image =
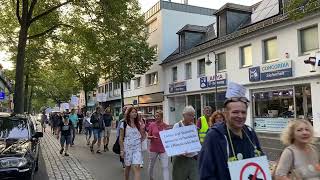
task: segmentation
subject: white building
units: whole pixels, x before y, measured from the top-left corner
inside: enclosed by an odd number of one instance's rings
[[[197,111],[198,118],[206,104],[215,107],[215,83],[218,83],[217,103],[218,109],[222,109],[225,98],[226,85],[229,80],[246,86],[248,90],[247,95],[251,102],[248,109],[247,124],[253,127],[259,132],[273,132],[277,133],[283,129],[289,120],[296,118],[304,118],[312,121],[315,128],[316,136],[320,137],[320,106],[315,105],[320,101],[320,66],[314,72],[310,72],[310,65],[304,63],[305,60],[319,52],[319,31],[320,13],[314,13],[298,21],[288,20],[277,0],[265,0],[260,3],[250,7],[228,3],[216,12],[218,25],[216,38],[205,42],[183,51],[178,51],[165,59],[162,64],[164,70],[166,87],[164,93],[165,98],[164,107],[165,118],[172,124],[176,122],[182,118],[182,109],[187,105],[193,105]],[[214,57],[217,59],[217,81],[215,81],[215,68]],[[210,61],[214,62],[208,65]]]
[[[149,33],[149,37],[148,41],[151,47],[154,47],[157,51],[158,58],[150,68],[150,70],[141,76],[136,76],[130,83],[124,83],[124,104],[133,104],[138,106],[143,113],[154,113],[155,110],[162,109],[164,96],[163,93],[165,85],[163,80],[164,75],[160,65],[158,65],[178,47],[178,40],[176,37],[176,32],[187,24],[192,24],[202,26],[206,26],[215,22],[215,18],[213,15],[215,10],[206,8],[193,6],[186,4],[182,4],[165,1],[160,1],[144,14],[146,19],[147,29]],[[102,100],[104,106],[112,106],[120,109],[120,93],[113,93],[113,91],[118,92],[121,85],[116,85],[111,82],[100,82],[99,84],[98,93],[102,93],[106,94],[106,101]]]

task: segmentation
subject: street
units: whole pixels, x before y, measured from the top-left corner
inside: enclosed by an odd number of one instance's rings
[[[59,144],[56,138],[48,130],[44,135],[41,146],[42,147],[39,162],[39,170],[35,175],[35,180],[60,179],[83,179],[90,178],[98,180],[113,179],[117,180],[123,179],[123,169],[117,155],[112,152],[112,147],[115,140],[115,130],[112,131],[109,147],[110,151],[106,152],[102,152],[102,154],[91,153],[88,146],[85,141],[85,134],[76,134],[75,145],[69,150],[70,157],[65,157],[59,154]],[[267,137],[261,134],[260,139],[264,151],[267,155],[269,160],[273,161],[277,160],[281,152],[282,145],[281,147],[277,137]],[[147,158],[147,154],[145,151],[144,156],[144,166],[142,169],[142,180],[149,180],[148,176],[147,167],[148,163]],[[156,164],[154,173],[157,180],[162,178],[162,174],[159,160]],[[170,173],[172,170],[172,165],[170,162]],[[87,171],[87,173],[80,174],[82,171]]]
[[[70,157],[65,157],[59,154],[58,149],[58,142],[55,137],[48,132],[44,136],[41,147],[51,151],[48,151],[58,157],[53,157],[48,163],[52,164],[52,160],[57,162],[53,164],[61,164],[55,160],[59,158],[67,160],[68,162],[71,157],[75,161],[79,161],[78,167],[81,166],[87,170],[91,174],[93,178],[97,180],[101,180],[112,179],[119,180],[123,178],[123,169],[120,162],[118,156],[112,152],[112,147],[115,140],[115,131],[112,131],[111,136],[109,147],[110,151],[108,152],[102,152],[102,154],[91,153],[88,146],[86,145],[85,138],[85,134],[77,134],[74,146],[70,148],[69,155],[70,153]],[[56,175],[49,175],[49,179],[77,179],[81,179],[81,176],[74,177],[70,174],[70,170],[64,165],[65,169],[58,166],[54,171],[62,171],[60,172],[52,172],[55,173],[61,174],[61,178]],[[36,174],[36,180],[46,180],[48,177],[47,173],[51,174],[50,173],[50,166],[46,167],[44,164],[43,158],[40,158],[40,166],[39,170]],[[142,169],[142,175],[141,173],[142,180],[148,180],[147,163],[147,153],[144,153],[144,166]],[[162,179],[162,175],[159,160],[156,164],[154,172],[156,179]],[[45,148],[44,143],[49,141],[56,143],[45,144],[46,146]],[[46,156],[43,150],[42,152],[42,156]],[[67,178],[63,175],[70,175],[69,178]],[[51,152],[54,148],[57,152]],[[71,169],[74,165],[70,165]],[[170,172],[172,169],[170,165]],[[67,174],[63,171],[69,172]],[[73,174],[78,174],[77,172]]]

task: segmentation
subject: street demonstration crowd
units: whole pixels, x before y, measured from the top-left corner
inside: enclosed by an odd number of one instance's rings
[[[174,124],[173,128],[195,125],[198,130],[199,140],[202,146],[201,152],[187,152],[183,154],[169,158],[162,143],[159,132],[169,129],[169,125],[163,120],[163,112],[158,110],[155,114],[155,121],[149,125],[148,130],[146,130],[146,124],[139,115],[137,109],[132,106],[128,106],[124,107],[117,128],[117,139],[113,146],[113,151],[119,155],[124,171],[124,179],[128,180],[132,169],[135,180],[141,180],[140,172],[143,165],[143,155],[147,150],[149,155],[148,172],[150,180],[155,180],[154,173],[154,167],[157,159],[160,159],[163,179],[169,180],[169,162],[172,162],[173,168],[171,173],[173,180],[231,180],[230,171],[228,163],[246,159],[264,156],[264,152],[261,148],[258,137],[253,129],[245,124],[249,100],[244,96],[237,97],[228,97],[224,103],[224,112],[218,111],[213,112],[210,106],[204,107],[203,115],[199,119],[195,120],[195,109],[191,106],[185,107],[182,114],[183,118],[178,123]],[[310,180],[320,180],[320,169],[318,151],[313,144],[314,137],[313,128],[308,120],[297,119],[289,122],[287,128],[282,132],[281,137],[282,142],[287,146],[282,153],[274,168],[269,175],[274,179],[281,180],[297,179]],[[68,146],[73,145],[76,131],[82,132],[82,127],[84,125],[87,143],[90,147],[91,152],[101,153],[101,143],[103,137],[103,151],[109,151],[108,147],[113,117],[109,107],[102,113],[100,107],[96,107],[94,114],[87,113],[84,117],[81,113],[77,115],[73,109],[70,114],[66,113],[61,115],[57,113],[53,113],[49,119],[53,132],[60,138],[61,146],[60,154],[68,155]],[[256,172],[245,179],[250,179],[259,180]],[[90,142],[92,133],[94,139]],[[150,143],[148,147],[147,143],[148,139]]]

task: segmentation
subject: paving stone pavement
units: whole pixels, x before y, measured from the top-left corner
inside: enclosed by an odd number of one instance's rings
[[[45,132],[43,137],[41,141],[41,147],[44,160],[48,175],[49,179],[50,180],[94,180],[93,176],[90,173],[80,162],[78,159],[71,154],[68,158],[60,154],[59,153],[60,148],[60,144],[58,140],[53,135],[48,132]]]

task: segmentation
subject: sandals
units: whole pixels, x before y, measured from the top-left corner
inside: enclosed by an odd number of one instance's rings
[[[62,154],[63,154],[64,149],[62,148],[59,153]]]

